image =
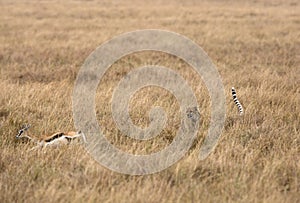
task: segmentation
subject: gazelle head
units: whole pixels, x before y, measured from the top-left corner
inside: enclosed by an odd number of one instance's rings
[[[30,127],[30,125],[28,124],[24,125],[23,124],[22,128],[21,128],[16,136],[16,138],[19,138],[17,139],[24,137],[31,139],[28,135],[27,132],[27,131]]]

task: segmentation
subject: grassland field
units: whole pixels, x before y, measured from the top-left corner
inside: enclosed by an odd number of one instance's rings
[[[297,0],[227,1],[223,0],[203,1],[190,0],[186,1],[173,0],[167,1],[158,0],[150,1],[141,0],[115,1],[91,1],[68,0],[64,1],[2,0],[0,6],[0,202],[273,202],[300,202],[300,11],[300,4]],[[161,29],[176,32],[190,38],[203,48],[217,68],[222,79],[226,92],[226,120],[223,132],[216,148],[208,158],[202,161],[198,160],[199,149],[208,131],[211,107],[211,102],[206,88],[200,76],[183,60],[164,53],[147,51],[132,54],[124,57],[111,66],[102,79],[96,94],[96,113],[98,121],[109,141],[122,150],[134,154],[147,154],[159,151],[171,143],[180,124],[179,104],[171,93],[156,87],[147,87],[136,93],[130,101],[130,114],[134,124],[145,128],[150,122],[147,113],[154,106],[158,105],[164,108],[168,116],[167,126],[158,137],[147,141],[137,141],[122,135],[115,124],[110,109],[113,90],[127,73],[143,65],[160,65],[168,67],[176,71],[185,79],[196,94],[201,116],[201,121],[196,140],[186,156],[177,163],[163,171],[151,175],[135,176],[116,173],[100,165],[87,153],[82,145],[76,143],[59,148],[31,151],[32,143],[16,140],[15,136],[22,124],[28,123],[32,125],[30,132],[38,136],[59,131],[75,130],[72,111],[72,95],[77,73],[90,53],[106,41],[120,34],[141,29]],[[231,86],[236,88],[239,98],[245,109],[244,117],[240,117],[231,98]]]

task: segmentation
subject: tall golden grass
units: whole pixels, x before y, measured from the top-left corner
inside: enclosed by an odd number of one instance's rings
[[[202,1],[136,1],[12,1],[2,0],[0,18],[0,192],[0,202],[267,202],[300,202],[300,107],[299,103],[300,97],[300,20],[300,4],[295,0],[281,1]],[[179,107],[174,97],[166,91],[159,88],[144,88],[131,99],[131,116],[135,125],[146,126],[149,122],[147,114],[152,105],[159,105],[165,108],[169,118],[166,128],[157,138],[146,142],[137,142],[123,136],[116,127],[111,117],[110,102],[113,90],[123,76],[131,70],[145,64],[162,65],[172,68],[181,74],[196,93],[201,115],[201,125],[194,145],[183,159],[168,169],[152,175],[134,176],[119,174],[102,167],[87,154],[83,146],[74,144],[56,149],[28,152],[31,144],[16,140],[15,135],[22,124],[29,122],[32,126],[31,132],[37,136],[58,131],[74,130],[72,114],[72,92],[77,73],[87,56],[102,43],[119,34],[130,31],[149,28],[162,29],[180,33],[190,38],[200,45],[208,54],[217,67],[225,86],[227,99],[227,115],[225,127],[218,145],[213,153],[203,161],[199,161],[197,156],[203,139],[207,133],[210,115],[210,100],[206,89],[201,79],[184,61],[170,55],[153,52],[143,52],[124,57],[113,65],[100,82],[96,100],[97,105],[96,110],[99,123],[110,141],[121,149],[130,153],[147,154],[160,150],[172,141],[180,123]],[[246,109],[244,117],[239,117],[230,94],[231,86],[235,86],[240,100]]]

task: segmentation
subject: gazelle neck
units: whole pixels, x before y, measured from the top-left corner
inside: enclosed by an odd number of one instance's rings
[[[27,135],[29,134],[27,133],[24,135],[22,136],[25,137],[31,141],[37,144],[40,142],[37,138]]]

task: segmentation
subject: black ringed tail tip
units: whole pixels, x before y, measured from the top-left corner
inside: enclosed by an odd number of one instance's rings
[[[232,94],[233,100],[238,108],[239,114],[242,115],[243,115],[244,111],[242,106],[238,99],[237,98],[236,91],[234,87],[232,87]]]

